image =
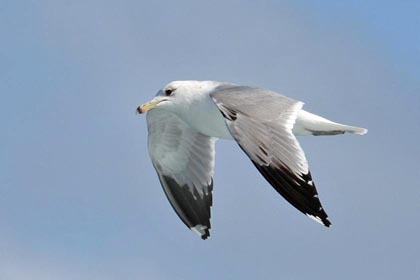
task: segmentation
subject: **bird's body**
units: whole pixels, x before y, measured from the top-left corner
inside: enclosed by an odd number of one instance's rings
[[[270,184],[287,200],[305,214],[326,226],[331,225],[320,203],[308,166],[305,156],[295,136],[306,135],[333,135],[347,132],[359,134],[367,133],[366,129],[339,124],[302,110],[303,103],[265,89],[247,87],[226,83],[210,81],[174,81],[158,92],[157,97],[137,109],[140,114],[148,111],[149,152],[166,194],[174,209],[186,225],[204,239],[209,236],[214,166],[214,144],[217,138],[235,140]]]
[[[176,112],[179,117],[195,130],[205,135],[222,139],[234,140],[227,127],[225,121],[216,104],[211,100],[210,93],[218,87],[223,87],[236,86],[232,84],[210,81],[177,81],[168,84],[176,88],[180,84],[187,82],[191,83],[191,89],[186,91],[190,96],[184,100],[190,106],[183,106]],[[361,128],[339,124],[331,121],[324,118],[300,109],[297,114],[296,120],[293,127],[293,134],[297,136],[316,135],[341,134],[347,132],[359,134],[364,134],[366,130]],[[200,88],[199,92],[194,90],[195,87]],[[206,125],[201,125],[206,122]]]
[[[194,94],[192,106],[184,108],[177,115],[193,129],[207,136],[222,139],[234,140],[229,131],[227,128],[223,117],[215,103],[211,101],[211,96],[210,98],[209,92],[204,91]],[[207,125],[202,125],[204,123]],[[214,88],[210,87],[209,89]]]

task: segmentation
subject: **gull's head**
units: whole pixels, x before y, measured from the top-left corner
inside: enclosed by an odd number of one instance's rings
[[[196,101],[206,97],[213,89],[222,83],[211,81],[173,81],[168,84],[163,88],[159,90],[155,97],[151,100],[141,105],[137,109],[137,113],[141,114],[149,111],[156,108],[159,108],[170,111],[179,110],[183,108],[188,108],[189,105]]]

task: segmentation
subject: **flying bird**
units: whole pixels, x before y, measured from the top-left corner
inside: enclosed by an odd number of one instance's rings
[[[214,81],[173,81],[157,92],[156,97],[137,108],[137,113],[142,114],[147,112],[148,140],[148,149],[152,162],[164,191],[171,205],[184,224],[205,240],[209,237],[210,224],[215,156],[215,143],[217,139],[235,140],[258,170],[277,192],[302,213],[327,227],[331,225],[327,214],[322,206],[303,151],[295,136],[305,135],[335,135],[347,132],[361,135],[366,133],[367,129],[336,123],[301,109],[304,103],[285,96],[270,90]]]

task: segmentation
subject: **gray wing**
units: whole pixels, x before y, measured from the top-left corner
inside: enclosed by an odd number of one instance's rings
[[[173,208],[184,223],[192,230],[201,236],[202,239],[206,239],[209,235],[210,223],[210,208],[212,205],[212,197],[215,150],[214,152],[215,139],[201,134],[193,130],[174,114],[157,109],[147,112],[148,136],[148,147],[150,156],[157,173],[162,186],[167,197]]]
[[[231,134],[259,171],[278,193],[299,210],[310,217],[326,226],[331,224],[326,213],[321,205],[318,194],[312,179],[304,153],[292,131],[298,111],[302,108],[303,103],[289,98],[274,92],[262,89],[248,87],[227,85],[218,88],[210,95],[224,117],[228,128]]]

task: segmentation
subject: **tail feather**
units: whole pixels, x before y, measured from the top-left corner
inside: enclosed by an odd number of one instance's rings
[[[347,132],[355,134],[362,135],[366,134],[368,131],[368,129],[354,126],[342,125],[343,129]]]
[[[368,130],[364,128],[336,123],[316,115],[303,110],[300,110],[298,114],[293,130],[294,135],[333,135],[342,134],[346,132],[361,135],[366,134]]]

